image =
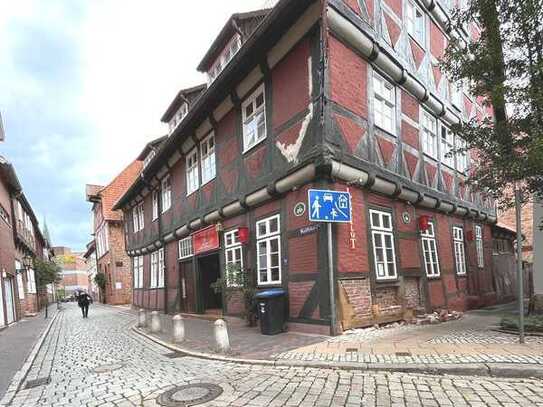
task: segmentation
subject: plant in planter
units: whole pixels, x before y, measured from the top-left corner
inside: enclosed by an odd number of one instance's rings
[[[237,295],[241,296],[241,299],[244,305],[242,315],[247,322],[249,326],[256,326],[256,315],[254,303],[254,297],[256,290],[251,274],[248,269],[243,268],[240,264],[234,263],[229,263],[226,268],[225,274],[214,283],[211,286],[215,293],[222,293],[227,301]]]
[[[106,283],[107,279],[105,273],[101,272],[97,272],[94,278],[94,280],[95,284],[99,287],[102,297],[103,303],[107,302],[106,301],[105,296]]]

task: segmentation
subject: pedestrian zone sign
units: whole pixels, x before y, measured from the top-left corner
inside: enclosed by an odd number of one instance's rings
[[[308,195],[309,220],[315,222],[325,222],[346,223],[351,222],[352,215],[351,212],[351,196],[349,192],[343,191],[321,190],[309,189]]]

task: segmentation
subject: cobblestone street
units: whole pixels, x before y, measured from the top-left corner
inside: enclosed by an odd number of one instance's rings
[[[534,380],[433,376],[393,373],[371,373],[325,369],[314,369],[236,364],[185,357],[168,358],[170,351],[135,334],[129,329],[135,322],[133,314],[105,306],[92,306],[88,319],[82,319],[77,305],[69,304],[56,320],[19,391],[10,405],[17,406],[47,405],[52,406],[154,406],[159,399],[165,405],[192,405],[174,402],[188,400],[188,395],[201,396],[206,390],[199,386],[189,391],[172,393],[177,396],[168,402],[161,395],[177,386],[202,383],[219,386],[214,399],[202,405],[217,406],[299,406],[405,406],[543,406],[543,381]],[[24,389],[29,381],[49,377],[50,383],[32,388]]]

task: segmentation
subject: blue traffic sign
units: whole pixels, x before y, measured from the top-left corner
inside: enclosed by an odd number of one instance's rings
[[[351,212],[351,196],[349,192],[328,190],[320,190],[310,189],[308,192],[308,200],[309,220],[316,222],[334,222],[338,223],[345,222],[351,222],[352,215]]]

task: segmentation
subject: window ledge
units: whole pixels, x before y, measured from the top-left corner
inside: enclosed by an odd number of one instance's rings
[[[200,185],[200,189],[201,188],[208,184],[216,179],[216,174],[214,177],[204,182],[202,182],[202,184]]]
[[[267,133],[266,136],[250,147],[244,149],[242,153],[242,155],[244,155],[254,149],[261,144],[267,139]]]

